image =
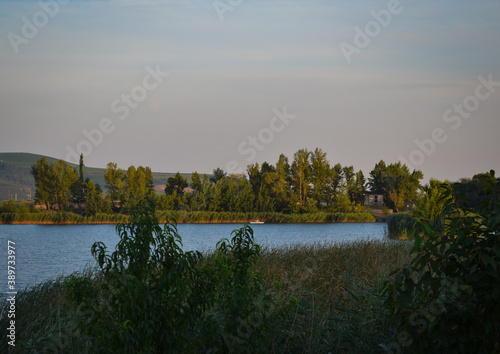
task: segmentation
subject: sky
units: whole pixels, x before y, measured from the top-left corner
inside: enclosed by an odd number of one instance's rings
[[[190,0],[183,1],[131,0],[61,0],[21,1],[0,1],[0,151],[34,153],[74,161],[83,152],[86,166],[105,167],[108,162],[116,162],[120,168],[143,165],[159,172],[209,173],[218,166],[228,172],[244,172],[248,163],[276,163],[281,152],[292,160],[296,150],[322,148],[331,164],[352,165],[367,176],[381,158],[387,163],[402,162],[432,178],[455,180],[493,169],[500,175],[500,0],[426,0],[344,0]]]

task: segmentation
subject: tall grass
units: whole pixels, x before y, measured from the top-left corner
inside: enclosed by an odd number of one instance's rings
[[[325,213],[287,214],[272,212],[228,212],[198,211],[190,212],[183,210],[178,211],[157,211],[158,219],[163,222],[175,215],[178,223],[247,223],[254,220],[261,220],[268,223],[308,223],[321,222],[374,222],[375,219],[372,214],[367,212],[353,213]],[[0,213],[0,224],[44,223],[51,224],[81,224],[104,223],[121,223],[129,220],[129,216],[122,214],[97,214],[94,216],[85,216],[71,212],[41,212],[37,213]]]
[[[379,284],[390,271],[409,261],[410,243],[385,241],[359,241],[352,243],[335,244],[323,243],[263,249],[254,269],[261,277],[264,288],[274,299],[273,306],[266,308],[266,313],[257,320],[266,321],[266,328],[264,348],[266,352],[282,353],[299,352],[303,353],[344,352],[378,352],[379,344],[388,343],[394,333],[389,324],[389,318],[382,305],[383,299],[379,291]],[[66,352],[92,352],[93,344],[74,320],[79,310],[68,299],[66,284],[73,279],[84,279],[80,273],[68,277],[46,282],[19,293],[17,299],[18,332],[14,352],[43,352],[47,350]],[[88,271],[84,276],[99,283],[99,275]],[[7,318],[1,317],[0,327],[5,328]],[[6,341],[2,341],[0,352],[6,352]]]
[[[103,223],[118,223],[126,221],[129,219],[129,215],[119,214],[105,214],[99,213],[93,216],[85,216],[71,212],[44,212],[40,213],[0,213],[0,223],[3,224],[42,223],[53,224],[80,224]]]
[[[22,353],[55,352],[66,352],[62,349],[71,348],[71,352],[88,352],[90,348],[90,342],[77,327],[74,318],[78,310],[68,302],[65,284],[66,278],[61,276],[56,279],[44,282],[17,292],[15,306],[15,318],[16,336],[15,347],[8,346],[5,336],[0,343],[0,352],[5,353],[9,352]],[[6,310],[10,304],[6,303],[4,298],[2,306],[2,314],[0,322],[2,328],[7,328],[10,320],[7,316]]]
[[[367,212],[357,213],[334,213],[330,214],[320,212],[316,213],[294,214],[288,214],[273,212],[220,212],[206,211],[184,212],[173,211],[168,213],[173,213],[177,215],[180,222],[199,223],[209,222],[214,223],[247,223],[254,220],[260,220],[269,223],[303,223],[326,222],[374,222],[375,218],[372,214]]]
[[[312,353],[335,352],[374,352],[381,351],[380,344],[389,343],[394,333],[390,326],[389,316],[382,306],[384,298],[381,294],[381,287],[388,273],[410,260],[410,243],[383,241],[359,241],[340,244],[317,243],[310,245],[297,245],[280,248],[265,249],[257,267],[268,285],[279,283],[281,292],[296,295],[298,301],[294,307],[288,309],[285,322],[281,323],[280,332],[275,332],[273,341],[281,349],[276,352],[305,352]]]
[[[388,233],[389,237],[395,239],[409,239],[412,233],[416,227],[416,220],[408,213],[398,213],[389,215],[387,219]]]

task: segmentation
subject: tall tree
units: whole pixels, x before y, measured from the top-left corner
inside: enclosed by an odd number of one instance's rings
[[[194,191],[198,192],[201,191],[203,184],[203,183],[198,172],[196,171],[192,173],[191,178],[191,187]]]
[[[270,195],[269,190],[265,185],[261,185],[261,186],[256,202],[256,210],[260,212],[271,212],[275,211],[275,204],[273,200]]]
[[[299,149],[294,155],[294,159],[292,163],[291,170],[292,183],[294,194],[300,205],[305,206],[309,189],[309,185],[310,173],[311,170],[309,160],[310,152],[306,149]]]
[[[111,162],[107,164],[107,167],[104,174],[104,176],[107,190],[106,194],[108,199],[113,206],[119,205],[120,207],[124,200],[124,184],[125,170],[118,168],[116,163]]]
[[[387,189],[386,179],[387,173],[387,168],[386,164],[383,160],[379,160],[381,161],[375,165],[374,169],[370,172],[370,176],[368,180],[368,185],[371,191],[374,192],[385,193]]]
[[[78,179],[71,187],[72,198],[72,202],[78,204],[78,206],[85,202],[85,193],[86,189],[84,175],[84,159],[83,154],[80,155],[79,166],[79,174]]]
[[[326,157],[326,153],[321,150],[323,149],[316,148],[314,152],[311,153],[311,181],[313,185],[312,196],[317,202],[317,206],[319,207],[328,200],[327,189],[326,185],[328,181],[327,178],[330,170],[330,166],[329,162]]]
[[[347,193],[351,202],[355,202],[357,189],[356,188],[356,175],[354,171],[354,167],[352,166],[347,166],[343,168],[344,177],[347,191]]]
[[[281,212],[288,211],[290,207],[289,203],[290,185],[291,181],[290,174],[291,169],[288,158],[283,154],[281,154],[275,167],[275,172],[276,176],[271,195],[275,203],[275,207],[276,211]]]
[[[62,160],[57,160],[52,166],[53,175],[55,187],[54,193],[55,191],[56,204],[58,205],[58,209],[62,211],[69,202],[71,197],[71,188],[74,183],[78,180],[78,175],[75,168],[71,167],[69,164]]]
[[[383,160],[381,160],[370,173],[370,176],[368,184],[373,192],[374,191],[383,193],[388,206],[393,208],[397,211],[401,211],[405,205],[405,201],[413,201],[416,199],[418,191],[420,187],[420,181],[423,177],[423,173],[419,170],[409,171],[408,167],[400,162],[394,163],[387,166]]]
[[[180,173],[178,171],[174,177],[169,177],[165,188],[165,194],[170,195],[174,193],[174,190],[179,195],[183,195],[184,193],[184,189],[189,186],[188,185],[187,179],[184,178]]]
[[[81,183],[84,183],[84,158],[83,154],[80,155],[79,164],[79,179]]]
[[[195,190],[193,194],[190,197],[190,209],[193,211],[199,211],[208,210],[210,197],[210,192],[212,187],[210,183],[206,182],[207,183],[202,183],[201,189],[197,191]]]
[[[51,165],[48,162],[45,157],[41,157],[43,158],[37,160],[36,164],[31,167],[31,172],[34,178],[35,182],[35,201],[40,204],[44,204],[49,211],[55,201],[55,181],[53,177],[53,173]]]
[[[254,193],[256,196],[259,192],[262,181],[262,172],[258,163],[254,163],[256,164],[251,164],[247,166],[247,173],[250,185],[251,185]]]
[[[354,199],[353,201],[358,205],[363,205],[365,200],[365,195],[366,189],[365,187],[366,181],[363,173],[362,170],[359,170],[356,175],[356,181]]]
[[[340,188],[343,181],[343,168],[340,163],[335,164],[328,172],[327,178],[325,184],[325,196],[327,201],[327,205],[329,206],[337,204],[337,199],[340,193]]]
[[[208,210],[213,211],[222,211],[223,203],[223,187],[222,185],[223,181],[219,180],[216,184],[211,186],[209,194],[209,203]]]
[[[128,207],[130,207],[146,199],[151,198],[154,194],[153,183],[151,171],[148,167],[144,168],[143,166],[139,166],[136,170],[135,166],[130,166],[127,171],[124,180],[124,191],[126,203]]]
[[[254,202],[255,196],[253,192],[252,188],[249,182],[246,178],[242,177],[238,179],[238,188],[237,203],[237,207],[239,212],[249,212],[253,211],[254,207]]]
[[[104,199],[101,191],[99,185],[94,184],[93,180],[87,179],[85,185],[85,214],[87,215],[94,216],[99,213],[110,213],[111,209],[109,203]]]
[[[218,168],[214,169],[212,174],[209,178],[212,183],[215,184],[221,179],[225,177],[227,175],[221,168]]]

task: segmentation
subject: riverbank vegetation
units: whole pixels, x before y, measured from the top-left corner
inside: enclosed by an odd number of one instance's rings
[[[317,148],[313,151],[302,149],[296,152],[290,161],[283,153],[275,164],[264,162],[261,166],[257,163],[249,165],[246,170],[235,173],[228,173],[219,168],[214,169],[211,175],[203,175],[193,172],[189,180],[179,173],[169,178],[166,184],[160,188],[153,183],[153,175],[149,167],[131,166],[126,170],[118,168],[117,164],[110,162],[104,173],[105,187],[84,176],[83,154],[80,158],[79,172],[62,160],[49,163],[45,158],[38,159],[31,169],[36,189],[34,195],[37,208],[49,212],[70,212],[87,217],[108,214],[121,214],[128,215],[132,206],[145,200],[153,200],[157,210],[195,213],[193,219],[205,215],[213,219],[214,213],[273,213],[291,215],[290,220],[345,220],[352,221],[374,219],[358,214],[369,211],[365,206],[365,192],[368,187],[385,195],[387,207],[400,209],[402,201],[413,199],[419,187],[419,181],[424,177],[420,171],[410,172],[406,165],[399,163],[387,165],[382,161],[376,165],[367,181],[362,171],[356,171],[353,166],[331,165],[323,151]],[[300,214],[312,214],[312,217],[295,217]],[[3,212],[24,213],[20,209]],[[337,215],[332,217],[324,217],[320,215]],[[229,215],[229,220],[238,219]]]
[[[459,206],[477,208],[488,196],[484,186],[491,180],[495,180],[494,174],[484,173],[453,183],[431,179],[427,186],[419,184],[424,175],[418,170],[410,171],[407,166],[400,163],[386,164],[383,160],[377,163],[366,180],[362,171],[356,172],[352,166],[331,165],[322,149],[309,150],[301,149],[295,153],[291,162],[283,153],[275,164],[264,163],[249,165],[245,174],[228,174],[220,168],[215,169],[211,175],[203,175],[193,172],[189,180],[179,173],[169,178],[165,186],[154,186],[151,168],[130,166],[127,170],[120,169],[115,163],[109,163],[104,174],[105,187],[84,176],[83,154],[80,158],[79,171],[62,161],[49,162],[44,158],[38,159],[32,168],[36,189],[34,202],[16,202],[12,200],[0,203],[0,223],[22,224],[27,223],[57,224],[88,223],[117,223],[128,220],[131,207],[146,200],[152,200],[161,221],[166,220],[166,215],[176,214],[178,223],[246,223],[254,220],[275,223],[338,222],[372,222],[376,220],[386,220],[387,214],[394,213],[387,218],[390,238],[410,238],[418,219],[426,219],[435,229],[444,226],[438,213],[442,203],[437,199],[443,188],[451,189]],[[367,188],[379,199],[375,206],[367,206]]]
[[[16,301],[17,335],[15,352],[273,352],[277,353],[372,352],[415,352],[491,353],[500,351],[500,308],[500,284],[498,272],[500,265],[500,182],[490,183],[488,202],[473,212],[458,205],[450,189],[445,188],[439,196],[443,226],[440,232],[421,217],[414,241],[360,241],[352,243],[302,245],[265,249],[254,243],[252,229],[246,226],[233,232],[230,239],[221,240],[212,253],[183,252],[175,224],[160,226],[152,203],[132,209],[131,222],[119,225],[120,243],[110,252],[103,243],[95,243],[91,251],[99,267],[39,285],[19,293]],[[7,316],[0,318],[0,327],[7,328]],[[6,341],[2,341],[2,351],[6,350]]]
[[[323,352],[333,345],[362,350],[389,340],[391,331],[386,317],[372,306],[381,302],[378,292],[388,272],[410,260],[409,244],[377,241],[362,241],[346,244],[319,244],[263,249],[253,241],[253,231],[247,226],[235,231],[229,239],[221,240],[212,253],[184,252],[179,247],[180,237],[173,223],[160,227],[153,205],[143,205],[132,212],[130,224],[121,224],[118,229],[121,240],[114,252],[101,243],[95,243],[91,250],[99,267],[44,283],[19,293],[16,301],[17,334],[15,352],[209,352]],[[375,323],[363,323],[374,314],[379,317]],[[372,330],[381,326],[385,328],[384,332],[376,333]],[[359,331],[363,332],[363,341],[358,341]]]
[[[448,201],[447,197],[451,195],[458,210],[466,210],[470,213],[475,213],[482,209],[490,201],[492,194],[492,186],[498,184],[500,180],[495,177],[495,171],[491,171],[487,173],[476,174],[472,179],[463,179],[459,182],[451,183],[447,181],[442,182],[432,178],[427,185],[421,187],[421,193],[415,200],[414,208],[405,212],[389,215],[387,219],[388,231],[389,237],[397,239],[409,239],[413,237],[415,233],[422,233],[418,225],[423,222],[436,232],[443,232],[446,226],[447,214],[443,213],[444,206]]]
[[[201,211],[190,212],[186,211],[157,211],[157,216],[161,223],[165,223],[168,219],[174,217],[177,223],[250,223],[251,221],[258,220],[268,223],[320,223],[343,222],[375,222],[375,217],[370,212],[348,213],[334,213],[330,214],[326,213],[288,214],[272,212],[248,212],[248,213]],[[120,223],[130,220],[130,215],[120,214],[104,214],[100,213],[89,216],[82,215],[71,212],[53,212],[49,213],[39,212],[35,213],[5,212],[0,214],[0,224],[87,224]]]

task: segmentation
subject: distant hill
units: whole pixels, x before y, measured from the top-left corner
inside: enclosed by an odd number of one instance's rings
[[[34,196],[35,191],[34,180],[31,174],[31,167],[39,159],[43,157],[43,155],[28,153],[0,153],[0,201],[9,199],[9,196],[15,199],[17,194],[17,200],[27,200]],[[96,183],[100,184],[103,188],[105,187],[104,174],[105,169],[84,166],[84,176],[90,178]],[[169,173],[153,172],[154,185],[165,185],[169,177],[175,176],[175,173]],[[48,162],[54,162],[59,159],[45,156]],[[184,177],[189,179],[191,174],[182,173]],[[78,169],[78,165],[68,163],[72,166]]]

